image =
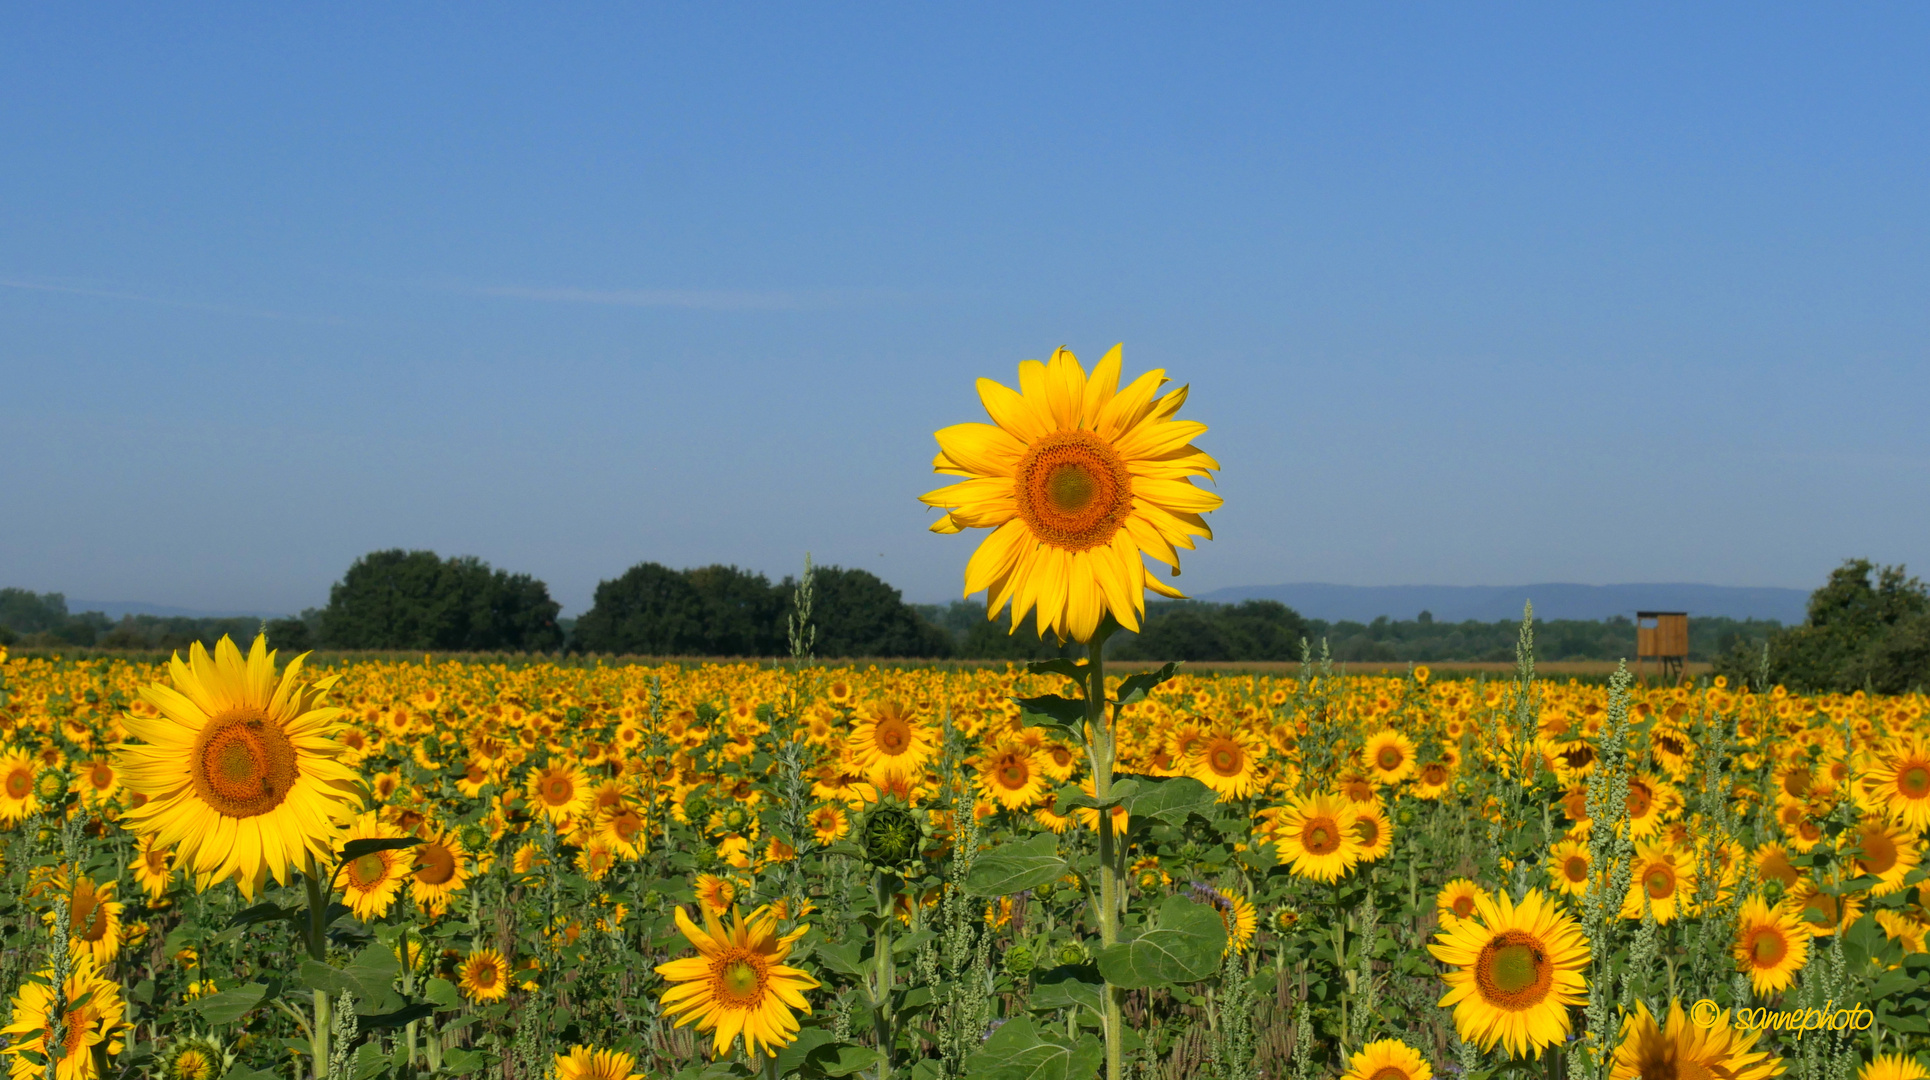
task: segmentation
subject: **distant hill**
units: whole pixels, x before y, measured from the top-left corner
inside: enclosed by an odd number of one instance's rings
[[[151,615],[160,617],[215,618],[255,617],[265,619],[281,618],[285,613],[228,610],[214,611],[185,608],[130,601],[68,600],[67,611],[77,614],[87,612],[99,612],[116,621],[126,615]]]
[[[1356,586],[1310,583],[1265,586],[1235,586],[1198,595],[1197,599],[1223,603],[1262,598],[1282,602],[1310,619],[1369,622],[1383,614],[1394,620],[1411,620],[1426,610],[1437,621],[1520,619],[1525,601],[1532,601],[1538,619],[1600,620],[1618,615],[1633,616],[1637,610],[1685,611],[1692,615],[1774,619],[1786,625],[1800,624],[1806,616],[1807,590],[1769,587],[1731,587],[1684,583],[1593,585],[1555,583],[1513,586]]]

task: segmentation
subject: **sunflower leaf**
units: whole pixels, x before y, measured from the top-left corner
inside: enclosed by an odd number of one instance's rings
[[[1116,704],[1122,706],[1134,704],[1145,699],[1153,689],[1162,683],[1174,677],[1180,665],[1176,662],[1169,662],[1152,672],[1136,674],[1123,680],[1118,689]]]
[[[1228,942],[1227,931],[1218,911],[1180,895],[1168,897],[1158,910],[1157,925],[1130,941],[1103,948],[1098,955],[1099,970],[1108,983],[1129,989],[1146,988],[1201,981],[1217,973]]]
[[[424,996],[427,1001],[439,1007],[452,1009],[459,1007],[461,1003],[456,985],[447,979],[431,978],[426,985]]]
[[[813,1052],[826,1045],[837,1041],[833,1033],[822,1028],[800,1028],[794,1040],[777,1053],[776,1070],[778,1076],[789,1076],[799,1071]]]
[[[223,1024],[235,1021],[266,1002],[270,995],[271,987],[260,983],[251,983],[198,999],[192,1006],[209,1024]]]
[[[1075,1040],[1039,1028],[1030,1017],[1020,1016],[1006,1021],[966,1063],[967,1074],[987,1080],[1087,1080],[1096,1075],[1104,1059],[1104,1046],[1093,1036],[1082,1034]]]
[[[1215,793],[1203,783],[1191,777],[1171,777],[1162,779],[1140,778],[1133,792],[1123,801],[1129,815],[1136,821],[1158,821],[1175,826],[1183,826],[1192,814],[1208,815],[1218,799]]]
[[[967,876],[965,890],[969,896],[998,896],[1015,894],[1059,878],[1066,873],[1067,863],[1058,853],[1058,837],[1051,833],[1043,833],[1025,841],[1001,845],[976,860]]]
[[[1085,744],[1086,703],[1057,694],[1015,699],[1021,708],[1021,721],[1035,726],[1052,728],[1062,732],[1066,738],[1079,745]]]
[[[421,837],[389,837],[387,838],[363,838],[348,841],[344,846],[340,861],[345,864],[367,855],[386,850],[412,848],[425,842]]]
[[[1048,674],[1056,674],[1082,681],[1086,678],[1086,664],[1064,657],[1047,660],[1030,661],[1026,665],[1026,672],[1033,675]]]
[[[1133,796],[1138,788],[1137,780],[1128,779],[1114,782],[1107,799],[1102,802],[1073,784],[1059,790],[1056,813],[1065,814],[1068,807],[1082,807],[1095,810],[1106,809],[1120,805]]]
[[[435,1010],[433,1006],[425,1003],[414,1003],[393,1011],[370,1015],[359,1015],[357,1019],[359,1027],[363,1030],[383,1029],[401,1027],[411,1022],[432,1016]]]
[[[263,922],[295,919],[306,914],[306,909],[301,907],[286,907],[270,902],[264,902],[245,909],[232,917],[228,924],[228,929],[237,929]]]

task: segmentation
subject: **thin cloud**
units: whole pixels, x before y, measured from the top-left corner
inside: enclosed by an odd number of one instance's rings
[[[0,278],[0,288],[136,302],[173,308],[269,319],[337,323],[342,320],[332,317],[303,315],[224,304],[174,299],[124,291],[57,284],[31,280]]]

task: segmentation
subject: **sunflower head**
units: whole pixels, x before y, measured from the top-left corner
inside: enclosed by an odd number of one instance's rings
[[[894,798],[886,797],[868,808],[860,818],[854,832],[861,859],[871,869],[909,878],[918,876],[925,868],[925,854],[933,835],[929,815]]]
[[[157,1074],[160,1080],[219,1080],[233,1064],[235,1056],[218,1038],[191,1033],[171,1040],[160,1057]]]

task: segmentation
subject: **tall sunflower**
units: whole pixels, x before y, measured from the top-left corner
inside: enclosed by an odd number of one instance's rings
[[[593,805],[593,791],[588,776],[578,764],[557,758],[543,768],[531,770],[526,786],[527,793],[535,809],[547,815],[552,822],[560,822],[570,818],[589,814]]]
[[[156,843],[154,835],[150,834],[140,839],[132,868],[135,879],[151,902],[161,900],[172,883],[172,850]]]
[[[1416,767],[1414,742],[1401,732],[1388,727],[1369,737],[1362,750],[1362,755],[1368,766],[1370,775],[1377,784],[1388,785],[1398,783],[1414,773]]]
[[[1639,920],[1643,917],[1644,899],[1658,924],[1667,924],[1679,914],[1687,913],[1692,905],[1697,883],[1695,867],[1689,855],[1664,842],[1638,842],[1629,885],[1620,913],[1623,918]]]
[[[8,750],[0,759],[0,824],[11,825],[34,815],[40,808],[36,782],[40,766],[36,758],[29,754],[16,750]]]
[[[1277,819],[1276,836],[1279,856],[1296,876],[1331,882],[1350,872],[1360,859],[1360,848],[1354,828],[1356,813],[1351,805],[1333,795],[1322,794],[1299,799],[1283,807]]]
[[[727,927],[706,910],[707,931],[698,928],[680,906],[674,910],[677,926],[700,954],[658,965],[656,971],[674,984],[660,1000],[666,1015],[677,1017],[677,1027],[695,1022],[697,1032],[714,1032],[714,1056],[722,1058],[741,1034],[748,1056],[771,1056],[796,1039],[799,1026],[793,1010],[809,1014],[811,1009],[802,992],[821,985],[805,971],[783,964],[795,942],[805,934],[808,926],[778,937],[776,915],[766,907],[753,912],[748,922],[735,910]]]
[[[1759,894],[1744,902],[1738,914],[1738,926],[1733,952],[1739,970],[1748,974],[1755,992],[1764,997],[1789,988],[1796,973],[1807,962],[1811,935],[1810,929],[1787,904],[1771,907]]]
[[[1384,1039],[1369,1043],[1350,1057],[1348,1069],[1339,1080],[1431,1080],[1432,1068],[1419,1051],[1396,1039]]]
[[[147,800],[122,818],[130,829],[176,849],[177,864],[203,882],[234,878],[249,898],[268,874],[285,884],[289,873],[329,861],[340,829],[361,806],[357,775],[337,760],[342,748],[333,736],[340,710],[319,703],[333,676],[307,686],[298,680],[304,657],[291,661],[278,679],[265,636],[257,636],[246,659],[225,635],[211,656],[198,641],[185,664],[176,653],[169,666],[171,685],[151,684],[139,692],[159,716],[123,715],[122,724],[138,742],[116,746],[124,786]]]
[[[920,769],[937,753],[938,741],[936,734],[920,722],[912,709],[902,702],[891,700],[867,706],[852,728],[848,743],[849,752],[855,764],[877,785],[888,772],[908,775]]]
[[[1089,377],[1069,349],[1059,348],[1048,363],[1029,360],[1019,364],[1019,391],[984,378],[976,386],[993,424],[964,423],[939,430],[934,472],[970,478],[923,495],[920,501],[948,511],[931,530],[951,534],[970,527],[994,530],[971,558],[965,572],[964,595],[986,590],[988,619],[1011,603],[1013,628],[1034,611],[1041,636],[1050,630],[1063,640],[1090,641],[1108,612],[1125,628],[1137,630],[1147,588],[1174,599],[1183,595],[1147,573],[1142,557],[1149,556],[1179,572],[1177,549],[1193,549],[1193,537],[1212,538],[1201,514],[1219,508],[1222,498],[1193,486],[1192,477],[1209,477],[1220,465],[1190,442],[1208,429],[1201,423],[1172,419],[1187,397],[1186,387],[1156,397],[1168,380],[1155,369],[1120,390],[1121,346],[1112,348]]]
[[[1438,934],[1428,951],[1453,969],[1442,975],[1450,989],[1438,1004],[1453,1007],[1458,1035],[1489,1050],[1498,1042],[1517,1058],[1531,1051],[1538,1059],[1543,1047],[1563,1041],[1572,1029],[1567,1007],[1585,1002],[1583,970],[1589,959],[1589,945],[1578,922],[1538,890],[1530,890],[1518,905],[1505,893],[1477,898],[1475,915]]]
[[[1222,801],[1244,798],[1255,793],[1258,787],[1257,766],[1265,748],[1264,741],[1243,727],[1236,725],[1225,725],[1213,729],[1191,744],[1188,755],[1181,766],[1187,774],[1212,788]]]
[[[1564,840],[1552,845],[1546,866],[1554,888],[1564,895],[1580,896],[1585,892],[1589,877],[1591,864],[1591,855],[1588,846],[1575,840]]]
[[[410,888],[412,898],[430,912],[439,915],[446,912],[451,895],[466,886],[468,875],[465,865],[466,855],[458,837],[439,826],[424,829],[425,842],[413,849],[414,863]]]
[[[48,893],[65,893],[68,901],[68,929],[71,951],[89,955],[99,967],[106,968],[119,953],[123,942],[123,905],[114,895],[118,881],[110,880],[101,886],[88,876],[64,868],[46,882]],[[43,913],[42,920],[50,929],[57,913],[51,909]]]
[[[471,952],[458,966],[459,988],[470,1001],[484,1004],[500,1000],[507,995],[510,981],[509,964],[501,952],[490,947]]]
[[[1437,895],[1436,908],[1438,923],[1444,929],[1451,930],[1463,920],[1472,919],[1477,913],[1479,901],[1488,896],[1487,892],[1469,878],[1459,878],[1447,882]]]
[[[341,865],[336,882],[357,918],[367,921],[388,914],[404,882],[410,877],[415,853],[409,849],[395,848],[366,853]],[[374,812],[359,816],[346,834],[346,839],[393,839],[402,837],[401,831],[380,821]]]
[[[1900,891],[1905,887],[1904,880],[1921,862],[1921,852],[1913,833],[1883,818],[1869,817],[1860,822],[1855,832],[1845,832],[1844,845],[1853,850],[1852,861],[1860,873],[1878,878],[1880,882],[1869,890],[1872,896],[1882,896]]]
[[[93,957],[84,954],[77,956],[62,989],[65,1006],[60,1044],[54,1051],[56,1080],[101,1080],[92,1049],[105,1043],[108,1055],[121,1053],[125,1007],[118,984],[101,976]],[[14,1080],[41,1080],[48,1075],[45,1066],[31,1061],[29,1053],[47,1058],[55,1001],[52,970],[42,970],[39,981],[24,982],[13,999],[10,1023],[0,1033],[10,1037],[4,1053],[11,1056],[10,1077]]]
[[[576,1045],[568,1055],[560,1054],[554,1055],[555,1074],[559,1080],[643,1080],[635,1070],[635,1059],[633,1055],[620,1051]]]
[[[1672,998],[1665,1022],[1659,1025],[1644,1002],[1637,1002],[1637,1012],[1624,1018],[1619,1046],[1615,1049],[1611,1080],[1648,1080],[1653,1077],[1721,1077],[1727,1080],[1767,1080],[1783,1072],[1783,1060],[1765,1051],[1753,1049],[1762,1033],[1733,1028],[1729,1010],[1717,1012],[1713,1023],[1705,1025],[1700,1017],[1692,1024],[1678,1000]]]
[[[1006,741],[990,748],[980,761],[979,788],[984,795],[1008,810],[1022,810],[1037,802],[1045,787],[1045,773],[1034,752],[1022,742]]]

